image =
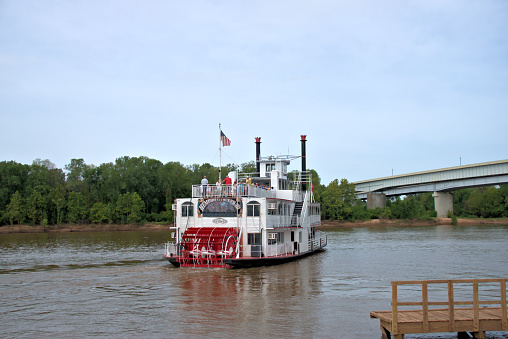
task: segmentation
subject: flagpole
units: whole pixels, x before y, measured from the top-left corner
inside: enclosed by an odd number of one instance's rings
[[[219,122],[219,182],[223,183],[222,182],[221,177],[221,142],[222,144],[221,135],[221,125]]]

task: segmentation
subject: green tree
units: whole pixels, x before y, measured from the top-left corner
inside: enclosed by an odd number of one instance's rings
[[[131,193],[126,193],[121,195],[118,200],[116,206],[116,210],[119,214],[123,224],[126,219],[128,223],[136,223],[140,221],[141,217],[141,213],[145,206],[143,201],[139,195],[135,192]]]
[[[63,210],[66,206],[66,202],[64,192],[65,188],[63,186],[59,188],[55,187],[51,188],[49,194],[49,198],[52,204],[56,211],[56,223],[59,227],[61,225],[63,217],[62,218]]]
[[[28,178],[30,167],[27,165],[20,164],[13,161],[7,162],[3,160],[0,164],[0,211],[4,211],[12,196],[16,191],[20,192],[24,192],[25,184]]]
[[[35,225],[42,221],[42,220],[46,218],[47,200],[44,188],[40,186],[37,186],[32,189],[30,194],[27,199],[26,204],[26,211],[27,217],[31,220],[31,224]]]
[[[191,188],[192,184],[198,184],[201,179],[197,182],[192,181],[193,175],[189,169],[178,162],[169,162],[157,170],[158,186],[161,190],[162,195],[161,200],[171,205],[176,198],[181,198],[191,196]]]
[[[85,170],[86,166],[83,158],[78,159],[71,159],[70,164],[66,165],[65,168],[68,171],[67,176],[67,188],[71,191],[82,192],[82,194],[85,190],[83,183],[83,174]]]
[[[500,195],[503,203],[502,204],[504,205],[502,215],[504,217],[508,217],[508,184],[503,184],[505,185],[500,185],[499,192]]]
[[[465,208],[468,213],[469,214],[477,216],[481,216],[481,212],[483,207],[482,196],[481,192],[477,189],[473,189],[469,195],[469,197],[465,203]]]
[[[469,189],[463,189],[455,191],[454,190],[453,196],[454,214],[460,216],[467,216],[472,214],[468,211],[466,207],[466,203],[469,198],[471,193],[475,189],[471,188],[467,188]]]
[[[342,220],[340,211],[343,207],[344,203],[340,198],[340,192],[339,188],[338,179],[334,179],[325,189],[322,194],[322,201],[323,205],[321,210],[323,219],[336,220]]]
[[[91,216],[91,221],[94,223],[99,223],[101,224],[110,220],[109,216],[108,205],[101,202],[98,202],[93,205],[90,212]]]
[[[120,170],[121,176],[121,187],[123,188],[122,193],[135,192],[140,196],[146,205],[145,208],[149,213],[157,213],[163,208],[160,190],[158,186],[158,180],[157,171],[163,165],[160,161],[143,157],[134,158],[126,157],[116,159],[116,167]]]
[[[308,170],[310,173],[311,178],[313,187],[317,187],[321,185],[321,179],[316,170],[312,169]]]
[[[15,224],[13,223],[15,219],[19,225],[23,216],[22,211],[22,197],[18,190],[12,196],[11,200],[7,206],[7,216],[9,219],[11,225]]]
[[[322,193],[321,197],[323,205],[322,208],[322,217],[325,219],[336,220],[353,220],[353,208],[359,202],[356,198],[355,188],[353,183],[349,183],[346,179],[341,179],[340,184],[338,180],[336,179],[330,183]]]
[[[67,204],[67,216],[70,223],[84,223],[87,221],[89,210],[83,193],[79,192],[69,192]]]
[[[174,218],[174,212],[172,209],[172,204],[170,203],[166,203],[165,208],[166,209],[162,214],[163,218],[168,222],[170,223],[173,222]]]
[[[256,165],[255,161],[249,161],[251,162],[244,163],[240,165],[240,167],[239,172],[242,173],[251,173],[251,174],[256,172]]]
[[[504,200],[499,189],[493,186],[487,187],[483,193],[483,203],[482,216],[487,218],[491,218],[502,217],[504,210]]]

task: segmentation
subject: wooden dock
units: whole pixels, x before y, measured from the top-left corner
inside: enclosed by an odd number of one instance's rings
[[[485,338],[485,331],[508,331],[508,323],[506,289],[507,278],[501,279],[477,279],[455,280],[392,281],[392,309],[388,311],[374,311],[370,313],[371,318],[379,318],[383,337],[390,338],[403,339],[405,334],[451,332],[463,333],[471,332],[474,338]],[[417,301],[399,301],[398,288],[402,285],[420,285],[422,298]],[[429,286],[434,287],[440,285],[447,285],[448,297],[446,301],[429,301]],[[454,299],[454,288],[458,285],[464,287],[471,288],[472,300],[458,301]],[[487,300],[480,298],[479,286],[486,286],[492,291],[492,285],[497,291],[499,298]],[[400,307],[407,307],[412,309],[399,310]]]

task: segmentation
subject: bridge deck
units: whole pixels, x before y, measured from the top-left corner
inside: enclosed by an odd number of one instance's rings
[[[355,190],[360,199],[365,199],[368,192],[380,192],[389,196],[438,191],[451,191],[471,187],[495,185],[508,183],[508,159],[497,161],[453,167],[392,176],[355,182]]]
[[[370,313],[371,318],[376,318],[380,320],[381,329],[385,337],[404,338],[404,334],[452,332],[472,332],[478,338],[485,338],[485,331],[508,331],[508,322],[506,292],[506,279],[475,279],[471,280],[441,280],[419,281],[392,281],[392,311],[374,311]],[[422,297],[421,301],[415,302],[398,302],[397,289],[398,285],[421,285]],[[432,302],[428,298],[428,284],[448,284],[448,301]],[[479,284],[493,284],[499,283],[499,299],[493,300],[480,300],[478,290]],[[472,284],[473,301],[454,301],[454,284]],[[399,310],[399,306],[421,307],[421,309]],[[448,308],[428,308],[434,305],[448,305]],[[501,307],[493,307],[489,305],[497,305]],[[464,305],[472,305],[472,307],[464,307]]]

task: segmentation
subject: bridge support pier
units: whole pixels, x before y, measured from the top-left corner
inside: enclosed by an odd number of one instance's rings
[[[435,209],[437,212],[437,217],[447,217],[449,212],[453,213],[453,196],[451,193],[443,192],[434,192],[433,194],[435,205]]]
[[[386,195],[383,193],[378,193],[371,192],[367,193],[367,208],[370,209],[382,208],[385,207],[386,203]]]

